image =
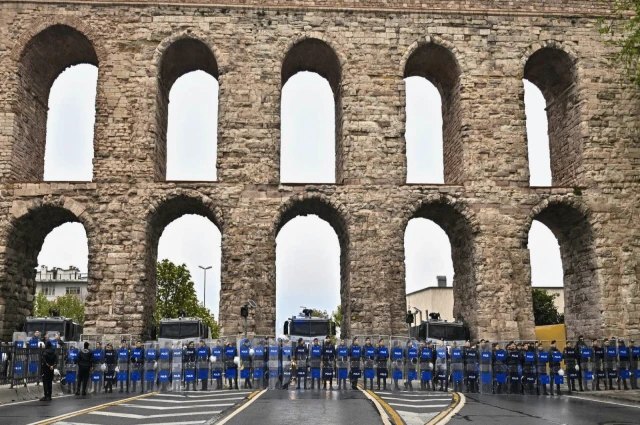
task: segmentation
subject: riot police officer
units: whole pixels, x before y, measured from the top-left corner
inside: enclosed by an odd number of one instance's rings
[[[615,339],[612,339],[614,345],[611,345],[609,339],[605,338],[604,341],[604,362],[606,373],[607,378],[609,385],[609,390],[613,390],[613,379],[618,379],[617,366],[617,358],[616,351]]]
[[[579,387],[580,391],[584,391],[584,389],[587,385],[587,381],[584,377],[584,373],[587,365],[587,361],[582,354],[584,349],[588,348],[584,340],[583,335],[579,335],[578,340],[575,346],[576,354],[580,373],[579,374]]]
[[[189,368],[189,370],[194,370],[195,375],[196,352],[195,345],[193,341],[189,341],[186,349],[184,350],[183,363],[185,365],[185,369]],[[185,374],[185,390],[189,391],[192,382],[193,391],[196,391],[196,380],[194,375],[193,380],[187,380],[186,373]]]
[[[334,366],[335,356],[336,352],[335,347],[331,341],[331,336],[327,335],[324,343],[322,349],[322,358],[323,362],[322,375],[323,389],[327,390],[326,389],[327,380],[329,383],[329,389],[333,390],[332,386],[334,371]]]
[[[640,365],[640,347],[635,345],[635,342],[632,338],[629,342],[630,364],[630,372],[631,388],[636,390],[640,388],[638,388],[638,377],[640,377],[639,369]]]
[[[357,386],[358,380],[362,375],[361,363],[360,361],[362,357],[362,348],[359,344],[359,340],[358,337],[353,337],[352,344],[349,353],[350,359],[351,361],[350,366],[350,376],[351,386],[353,390],[357,390]]]
[[[363,366],[365,375],[363,381],[365,391],[367,388],[367,379],[369,379],[369,387],[372,391],[373,387],[374,367],[376,359],[377,351],[376,347],[372,344],[371,339],[367,337],[365,341],[365,344],[362,349],[362,353],[364,364]]]
[[[137,390],[136,388],[138,382],[141,381],[142,374],[144,361],[143,357],[144,355],[144,351],[142,345],[142,343],[139,339],[136,343],[135,348],[131,350],[130,364],[132,369],[130,375],[130,379],[132,382],[132,391],[134,394]],[[144,392],[144,388],[141,382],[141,392]]]
[[[96,342],[95,347],[93,350],[93,374],[98,374],[104,378],[103,372],[101,368],[104,362],[104,355],[101,342]],[[93,393],[97,395],[100,391],[101,380],[94,379],[92,375]]]
[[[556,386],[557,394],[561,395],[560,383],[559,382],[560,378],[556,378],[560,375],[561,367],[562,355],[556,346],[556,340],[552,340],[549,352],[550,375],[551,379],[550,390],[552,397],[554,394],[554,383]]]
[[[383,390],[386,390],[386,382],[388,375],[388,367],[389,349],[385,346],[385,342],[383,338],[380,338],[378,342],[377,355],[377,390],[380,391],[380,382],[382,378],[383,384]]]
[[[318,338],[314,338],[312,345],[310,349],[310,355],[311,387],[312,391],[315,387],[316,379],[318,384],[318,389],[320,389],[320,382],[322,378],[321,360],[322,358],[322,348],[319,344]]]
[[[622,381],[624,390],[628,390],[627,381],[629,374],[629,351],[622,339],[618,339],[618,347],[619,367],[618,386],[618,390],[620,390],[620,384]]]
[[[536,368],[537,378],[536,383],[537,385],[536,392],[539,396],[541,387],[543,391],[543,395],[548,395],[547,386],[547,382],[549,382],[549,375],[547,371],[547,365],[549,361],[549,354],[544,348],[541,342],[538,341],[536,344]],[[551,382],[551,387],[553,385]]]
[[[211,349],[212,370],[211,375],[216,384],[216,390],[223,390],[223,359],[224,355],[223,351],[224,349],[222,345],[220,340],[216,340],[215,345]],[[268,380],[265,373],[265,378],[263,378],[265,382],[263,388],[267,388],[268,384]],[[267,349],[265,351],[264,357],[268,356]],[[266,359],[264,364],[268,364]]]
[[[478,379],[477,370],[478,356],[477,347],[475,343],[471,343],[470,341],[466,341],[465,346],[463,350],[463,355],[465,367],[465,383],[466,391],[470,393],[478,393]]]
[[[605,352],[604,348],[600,346],[599,340],[595,338],[592,340],[593,358],[594,375],[595,390],[600,392],[600,381],[604,382],[605,390],[607,390],[607,384],[606,373],[604,363]]]
[[[123,379],[119,377],[117,378],[120,383],[120,388],[119,393],[123,393],[126,384],[126,393],[129,393],[129,387],[128,372],[130,351],[127,346],[127,341],[123,339],[121,342],[120,347],[117,353],[117,371],[118,375],[124,374]],[[124,371],[120,370],[124,368]]]
[[[106,348],[104,352],[104,358],[106,369],[104,376],[105,388],[105,392],[112,393],[113,391],[113,384],[116,380],[116,376],[115,372],[116,366],[117,354],[113,347],[112,343],[107,343]]]
[[[224,356],[225,354],[226,363],[227,377],[229,385],[229,390],[231,390],[235,387],[238,391],[237,374],[238,365],[235,362],[235,358],[237,355],[237,349],[230,341],[226,341],[225,343]]]
[[[345,343],[345,339],[341,339],[338,346],[336,349],[337,373],[338,386],[338,390],[341,390],[343,384],[345,390],[347,389],[346,384],[346,380],[348,376],[348,370],[349,350]]]
[[[507,357],[506,361],[509,379],[509,394],[516,394],[520,393],[520,383],[519,368],[521,365],[521,352],[518,346],[515,342],[511,341],[507,347]]]
[[[300,388],[301,381],[303,381],[303,389],[307,389],[307,366],[308,350],[304,342],[303,338],[299,338],[295,349],[294,356],[297,366],[296,374],[297,376],[297,389],[301,389]]]
[[[578,377],[578,373],[576,369],[577,357],[576,350],[573,346],[572,341],[566,341],[565,348],[563,352],[563,356],[565,361],[566,374],[568,390],[571,395],[571,391],[576,391],[575,382]],[[580,379],[580,390],[582,390],[582,383]]]
[[[197,357],[198,370],[198,374],[201,382],[201,391],[208,391],[209,372],[207,364],[211,355],[211,352],[209,348],[206,344],[204,340],[199,340],[199,346],[196,353]]]

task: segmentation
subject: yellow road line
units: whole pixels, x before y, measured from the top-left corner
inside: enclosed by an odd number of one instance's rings
[[[247,399],[250,400],[262,391],[258,390],[257,390],[253,392],[248,396],[247,395]]]
[[[32,423],[28,425],[49,425],[59,421],[65,420],[70,418],[89,413],[132,401],[133,401],[159,394],[157,392],[149,393],[116,401],[89,408],[58,416],[54,418]]]
[[[247,402],[243,404],[229,415],[225,417],[222,421],[218,422],[218,425],[224,425],[230,420],[242,411],[248,407],[263,394],[268,390],[266,389],[260,391],[256,391],[249,396],[250,397]]]
[[[457,413],[463,405],[463,396],[455,392],[452,392],[453,399],[451,405],[446,409],[430,420],[426,425],[430,425],[443,424],[447,423],[453,414]]]
[[[405,423],[402,419],[394,409],[371,390],[367,390],[367,393],[371,395],[385,410],[389,414],[395,425],[402,425]]]

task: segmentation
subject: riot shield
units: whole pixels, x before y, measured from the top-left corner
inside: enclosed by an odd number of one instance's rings
[[[351,342],[349,349],[349,365],[350,373],[349,377],[352,389],[357,389],[358,382],[363,376],[363,370],[362,361],[363,353],[361,343],[359,339],[354,338]]]
[[[119,392],[121,393],[125,391],[125,386],[128,394],[129,388],[129,357],[130,353],[128,348],[126,346],[118,348],[117,352],[116,375],[117,386],[119,387]]]
[[[233,338],[225,338],[224,343],[223,358],[225,370],[225,379],[228,381],[229,389],[238,389],[238,368],[240,361],[238,354],[236,340]]]
[[[303,341],[297,344],[295,341],[292,343],[293,357],[293,367],[296,384],[296,389],[307,389],[308,369],[308,349],[307,344]]]
[[[185,391],[190,391],[188,390],[196,391],[197,377],[197,371],[196,364],[197,356],[196,339],[188,339],[185,343],[186,347],[183,351],[183,358],[182,356]]]
[[[380,390],[380,383],[382,382],[383,386],[382,390],[386,390],[387,379],[389,378],[389,365],[391,354],[391,349],[384,343],[389,341],[388,337],[381,336],[378,342],[376,362],[377,390]]]
[[[507,392],[508,370],[506,362],[507,358],[507,352],[503,349],[499,348],[495,350],[494,355],[493,369],[494,375],[494,392],[497,394],[504,394]]]
[[[144,358],[145,352],[144,347],[141,343],[139,347],[137,343],[135,346],[131,348],[130,355],[129,378],[131,390],[134,393],[139,392],[143,392],[144,388],[143,386],[144,366]]]
[[[590,343],[586,343],[579,348],[578,357],[579,355],[580,378],[582,381],[584,386],[584,390],[588,391],[592,386],[594,378],[593,351]]]
[[[68,342],[65,344],[67,351],[66,350],[64,369],[64,375],[67,388],[67,393],[75,393],[77,389],[78,379],[78,371],[79,343],[74,341],[72,342]]]
[[[618,352],[618,363],[619,367],[618,374],[618,389],[621,390],[620,384],[623,383],[622,389],[628,390],[627,382],[630,377],[629,365],[630,361],[630,355],[628,347],[624,345],[623,341],[619,341]]]
[[[478,393],[478,356],[479,352],[477,346],[474,344],[463,349],[464,364],[465,386],[465,391],[472,393]]]
[[[433,361],[434,357],[434,352],[432,344],[430,343],[423,342],[419,349],[419,365],[421,386],[421,390],[431,390],[434,376],[434,365]]]
[[[405,352],[405,390],[413,391],[415,385],[417,386],[418,382],[419,364],[419,351],[418,349],[419,345],[416,340],[412,340],[406,345]]]
[[[604,359],[604,364],[607,378],[609,382],[610,389],[612,389],[613,383],[618,377],[617,349],[614,341],[612,345],[605,346]]]
[[[40,358],[44,344],[40,339],[38,335],[30,334],[28,337],[27,348],[28,346],[28,360],[26,378],[28,383],[40,382]]]
[[[534,395],[536,394],[537,371],[536,364],[536,354],[534,346],[530,346],[523,354],[523,379],[522,383],[525,394]]]
[[[264,389],[268,387],[268,380],[266,379],[267,367],[267,355],[268,355],[266,342],[265,338],[254,338],[252,344],[254,352],[252,359],[253,375],[253,385],[255,389]]]
[[[279,377],[281,368],[280,365],[280,348],[278,343],[275,338],[270,338],[268,342],[268,377],[269,389],[280,389],[280,384]]]
[[[373,383],[374,379],[377,374],[377,366],[378,364],[376,360],[377,352],[373,338],[363,337],[365,343],[362,347],[362,364],[364,372],[364,378],[363,382],[365,391],[367,388],[373,390]],[[370,342],[367,342],[367,338],[371,340]]]
[[[171,384],[171,376],[172,366],[171,361],[172,341],[168,339],[158,339],[158,365],[157,370],[158,390],[161,392],[165,392],[169,391]]]
[[[104,384],[104,375],[107,369],[105,361],[104,352],[102,342],[103,341],[95,340],[90,343],[90,349],[93,355],[93,370],[90,377],[92,390],[93,394],[98,394],[103,386]]]
[[[481,394],[492,394],[493,388],[492,348],[490,343],[485,343],[480,345],[479,350],[479,362],[480,382],[479,389]]]
[[[26,379],[27,373],[29,352],[28,343],[28,337],[26,333],[22,332],[14,332],[12,337],[13,353],[13,357],[12,362],[13,382],[13,386],[26,384]]]
[[[252,340],[248,338],[243,338],[238,341],[237,351],[238,350],[240,364],[239,365],[239,373],[243,389],[249,389],[253,388],[252,381],[252,359],[255,354]]]
[[[172,344],[171,355],[171,387],[173,392],[178,392],[182,391],[184,375],[183,374],[183,363],[184,347],[182,341],[178,340],[174,340]]]
[[[551,380],[549,372],[549,356],[548,347],[538,344],[536,348],[536,360],[537,382],[537,394],[547,395],[547,385],[551,385]]]
[[[521,365],[521,352],[514,345],[507,350],[507,358],[506,362],[507,366],[508,382],[508,392],[511,394],[521,394],[521,379],[520,375]]]
[[[444,345],[439,345],[436,349],[436,361],[435,365],[436,375],[436,380],[439,385],[439,390],[444,391],[448,391],[448,374],[449,370],[448,365],[448,358],[447,347]]]
[[[561,367],[561,363],[563,358],[562,352],[555,350],[550,350],[549,355],[549,368],[551,380],[552,390],[553,392],[553,385],[558,387],[564,383],[564,372]]]
[[[317,346],[314,341],[309,348],[309,371],[311,379],[311,389],[314,389],[316,382],[319,390],[322,377],[322,346],[318,344]]]
[[[338,382],[338,390],[347,390],[347,380],[349,376],[349,354],[350,348],[346,341],[341,340],[336,347],[336,375]]]
[[[157,379],[158,361],[158,343],[152,341],[144,344],[143,379],[143,383],[144,387],[142,388],[143,392],[154,392]]]
[[[214,384],[213,389],[218,390],[222,390],[224,387],[223,383],[224,367],[224,345],[222,340],[218,339],[210,343],[210,353],[211,351],[210,362],[212,383]]]
[[[196,351],[196,362],[197,374],[196,378],[200,383],[200,389],[204,391],[208,390],[209,382],[211,374],[210,371],[211,360],[210,362],[211,352],[210,347],[211,343],[207,341],[201,340],[198,344]]]
[[[463,392],[464,370],[464,365],[463,352],[461,348],[456,346],[451,347],[450,362],[450,370],[451,380],[453,387],[453,391],[458,392]]]
[[[284,339],[280,342],[281,354],[282,375],[281,380],[282,380],[281,387],[283,389],[287,389],[292,379],[292,370],[293,348],[289,340]]]
[[[572,346],[571,348],[565,348],[565,350],[569,350],[565,356],[564,354],[564,365],[565,377],[567,384],[569,392],[575,389],[575,382],[580,376],[579,370],[580,368],[578,364],[577,360],[575,356],[575,350]],[[570,354],[573,353],[573,355]]]
[[[631,357],[630,362],[631,388],[636,390],[639,389],[638,382],[640,379],[640,346],[636,346],[636,341],[631,339],[629,349]]]
[[[391,387],[393,391],[400,391],[401,389],[399,385],[400,383],[404,384],[405,350],[404,348],[407,340],[407,338],[394,337],[389,341],[390,345],[390,369],[392,381],[393,382]]]

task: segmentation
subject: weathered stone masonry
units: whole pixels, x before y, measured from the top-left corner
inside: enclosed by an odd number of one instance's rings
[[[82,222],[89,240],[89,296],[86,327],[89,332],[146,334],[153,312],[157,241],[166,224],[186,213],[202,214],[216,224],[222,232],[221,324],[226,335],[241,331],[238,301],[250,297],[262,306],[249,320],[251,333],[262,334],[275,332],[275,239],[279,229],[298,214],[317,214],[334,226],[341,245],[341,292],[347,333],[398,333],[404,331],[405,296],[403,239],[408,220],[423,216],[438,223],[450,236],[454,264],[455,312],[470,324],[475,335],[495,339],[530,338],[533,330],[527,236],[533,218],[544,222],[559,239],[565,276],[568,333],[629,335],[640,330],[640,200],[639,91],[606,63],[613,51],[598,32],[597,18],[607,13],[605,3],[594,1],[444,1],[269,1],[267,6],[227,0],[226,5],[197,4],[158,5],[149,3],[0,1],[0,322],[2,338],[8,338],[32,307],[36,257],[49,230],[67,221]],[[336,97],[336,185],[279,185],[280,91],[287,78],[305,69],[327,77]],[[42,182],[48,94],[53,81],[67,66],[87,62],[99,66],[94,145],[94,175],[92,183]],[[218,182],[165,182],[168,93],[176,78],[198,68],[219,79]],[[443,96],[445,185],[406,185],[404,77],[416,75],[431,79]],[[547,99],[554,188],[531,188],[529,183],[522,77],[536,83]]]

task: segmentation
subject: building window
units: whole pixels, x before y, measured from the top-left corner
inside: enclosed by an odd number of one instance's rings
[[[54,296],[55,294],[55,286],[53,285],[43,285],[42,288],[42,292],[43,292],[45,296]]]
[[[73,286],[75,287],[66,287],[66,294],[80,295],[80,287],[79,287]]]

